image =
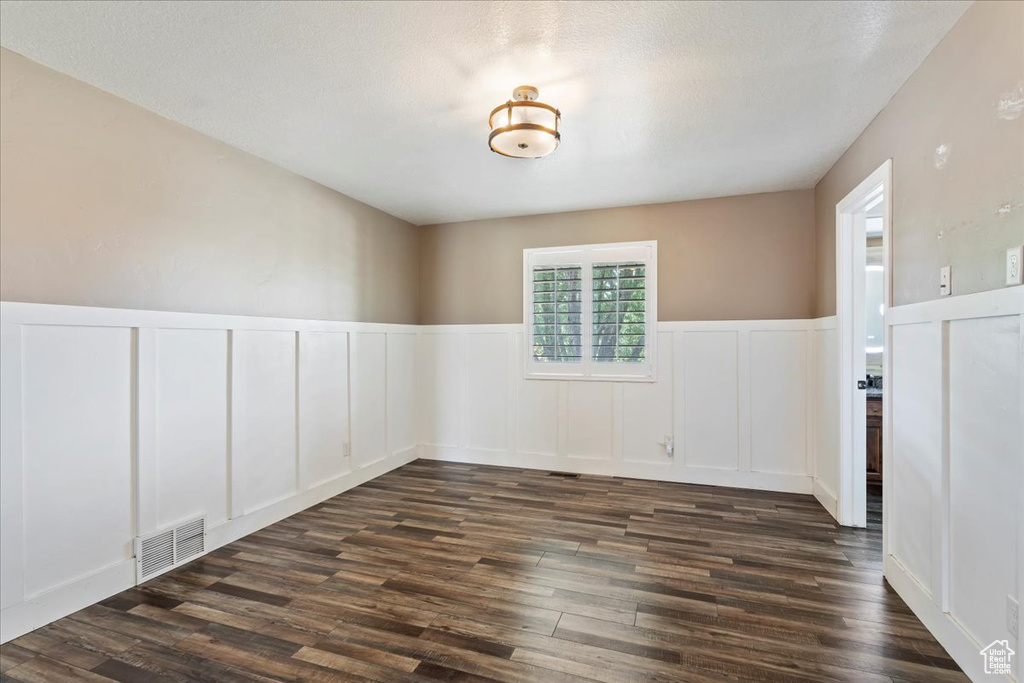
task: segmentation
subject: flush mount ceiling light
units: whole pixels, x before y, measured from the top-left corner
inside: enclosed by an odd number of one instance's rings
[[[560,111],[552,106],[536,101],[539,94],[538,88],[531,86],[520,86],[513,91],[513,99],[497,107],[491,112],[489,120],[490,133],[489,144],[492,151],[508,157],[521,158],[538,158],[548,155],[558,147],[560,140],[558,129],[560,118]]]

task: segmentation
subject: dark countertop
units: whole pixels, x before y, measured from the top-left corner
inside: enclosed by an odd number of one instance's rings
[[[881,388],[872,387],[868,387],[866,390],[868,400],[875,399],[880,400],[882,399],[883,391]]]

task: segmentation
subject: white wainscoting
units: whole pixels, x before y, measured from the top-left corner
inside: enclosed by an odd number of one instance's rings
[[[419,327],[419,440],[421,457],[445,460],[806,493],[812,490],[815,385],[814,320],[665,322],[658,324],[657,382],[622,383],[524,379],[522,325],[459,325]],[[676,453],[669,457],[663,444],[667,437],[675,439]]]
[[[833,517],[838,518],[839,465],[840,457],[839,353],[836,315],[813,320],[814,386],[812,390],[813,421],[814,431],[813,443],[814,463],[813,473],[814,477],[813,494]]]
[[[209,550],[215,548],[415,459],[416,327],[4,303],[0,304],[0,478],[2,482],[0,523],[0,640],[6,641],[135,584],[133,538],[198,515],[207,517]]]
[[[1018,653],[1024,652],[1024,640],[1009,633],[1006,619],[1007,597],[1024,598],[1024,288],[1019,287],[892,308],[887,319],[892,338],[891,428],[885,455],[886,538],[885,577],[973,680],[987,680],[979,650],[995,640],[1007,639]],[[1014,662],[1017,681],[1021,672],[1018,655]]]
[[[644,384],[524,380],[521,325],[422,326],[343,323],[2,303],[0,307],[0,602],[3,642],[135,584],[132,538],[202,513],[208,519],[211,550],[423,455],[429,458],[815,494],[834,513],[838,474],[838,352],[834,317],[816,320],[660,323],[657,382]],[[1018,288],[891,309],[893,432],[886,456],[887,578],[969,674],[980,678],[979,647],[1005,636],[1005,595],[1021,597],[1024,560],[1024,331],[1024,290]],[[676,440],[674,458],[662,446],[667,436]]]

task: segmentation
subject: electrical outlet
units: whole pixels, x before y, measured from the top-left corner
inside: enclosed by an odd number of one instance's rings
[[[951,293],[951,266],[943,266],[940,271],[940,296],[949,296]]]
[[[1024,268],[1022,268],[1022,261],[1024,261],[1024,247],[1018,246],[1007,249],[1006,254],[1006,266],[1005,285],[1019,285],[1024,284]]]
[[[350,457],[351,455],[351,446],[349,442],[345,442],[343,448],[343,456],[346,457]]]
[[[1019,636],[1019,605],[1013,597],[1008,595],[1007,598],[1007,629],[1013,637],[1018,638]]]

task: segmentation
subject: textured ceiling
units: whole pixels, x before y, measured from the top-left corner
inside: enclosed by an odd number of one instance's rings
[[[417,2],[5,2],[0,3],[0,45],[416,224],[659,202],[810,187],[820,178],[879,111],[970,4],[965,2],[851,2],[589,3]],[[523,82],[539,86],[542,100],[562,109],[563,144],[552,156],[538,161],[504,159],[487,150],[487,114]]]

